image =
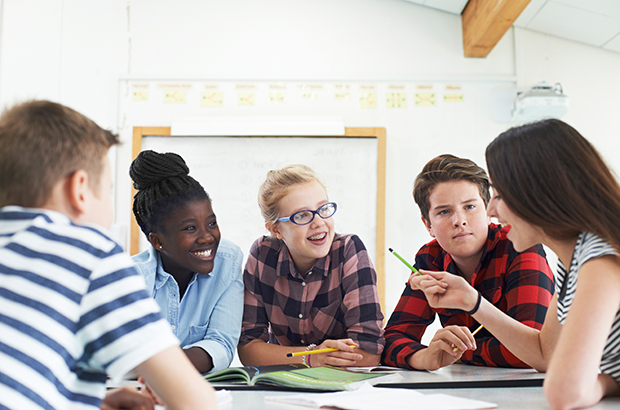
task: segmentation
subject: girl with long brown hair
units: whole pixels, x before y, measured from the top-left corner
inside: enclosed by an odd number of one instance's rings
[[[571,126],[559,120],[546,120],[509,129],[500,135],[486,148],[486,159],[494,193],[487,212],[511,228],[508,237],[518,251],[541,242],[555,252],[559,259],[556,280],[556,292],[547,312],[541,331],[522,325],[494,307],[460,277],[436,272],[424,271],[425,276],[411,277],[412,286],[423,289],[432,307],[455,308],[474,312],[472,316],[518,357],[536,369],[547,373],[544,384],[545,396],[555,409],[569,409],[594,405],[605,396],[620,393],[620,260],[620,186],[595,148]]]

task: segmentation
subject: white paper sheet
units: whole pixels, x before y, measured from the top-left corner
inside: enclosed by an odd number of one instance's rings
[[[375,410],[380,408],[416,410],[473,410],[498,408],[497,404],[488,402],[457,397],[445,394],[430,394],[424,395],[414,390],[394,388],[377,388],[365,383],[358,390],[333,393],[309,393],[275,396],[266,396],[264,401],[269,401],[309,407],[331,409],[358,410]]]

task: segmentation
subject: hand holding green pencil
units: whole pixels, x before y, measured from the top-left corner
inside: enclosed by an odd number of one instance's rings
[[[416,273],[421,276],[423,275],[415,268],[410,264],[396,252],[391,248],[388,248],[390,252],[405,264],[411,271]],[[483,327],[481,324],[472,334],[472,336],[479,332]],[[456,347],[452,350],[455,352],[459,349]]]
[[[400,260],[409,268],[412,270],[410,271],[417,273],[421,276],[422,274],[415,268],[411,265],[403,258],[396,252],[391,248],[389,248],[389,251]]]

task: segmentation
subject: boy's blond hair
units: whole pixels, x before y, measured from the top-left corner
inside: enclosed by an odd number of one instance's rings
[[[96,123],[75,111],[60,104],[47,101],[29,101],[15,106],[5,111],[0,118],[0,206],[15,205],[26,207],[40,207],[47,202],[56,183],[63,178],[71,175],[76,171],[82,169],[88,173],[91,188],[98,189],[104,164],[103,159],[110,147],[120,143],[118,136],[99,127]]]

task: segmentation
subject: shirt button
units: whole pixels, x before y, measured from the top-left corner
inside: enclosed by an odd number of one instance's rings
[[[302,342],[300,343],[305,344],[305,341],[303,339],[299,341]]]
[[[306,282],[302,282],[302,286],[306,286]]]
[[[306,274],[311,275],[312,273],[312,271],[310,271]]]
[[[303,314],[299,314],[298,316],[301,320],[303,318]]]
[[[171,325],[171,329],[174,330],[176,329],[176,326],[175,325]]]

